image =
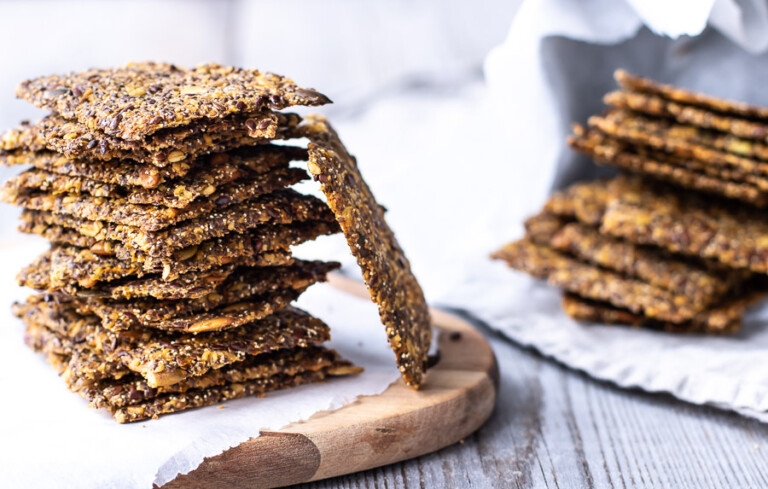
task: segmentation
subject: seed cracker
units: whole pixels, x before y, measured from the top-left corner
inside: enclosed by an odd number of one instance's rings
[[[722,179],[721,176],[727,176],[727,172],[719,171],[720,176],[713,176],[686,168],[691,163],[677,161],[672,156],[656,153],[645,155],[617,140],[611,140],[594,131],[585,132],[580,126],[574,126],[575,135],[568,138],[568,144],[573,148],[594,158],[596,162],[611,165],[634,172],[648,175],[661,180],[667,181],[682,187],[735,199],[760,207],[768,206],[768,194],[757,186],[747,183]]]
[[[560,231],[568,224],[569,220],[560,215],[558,215],[545,211],[539,213],[526,219],[525,223],[526,234],[534,243],[541,244],[549,244]]]
[[[324,118],[311,115],[306,121],[309,127],[309,169],[327,197],[328,205],[337,217],[347,241],[361,268],[373,300],[377,305],[391,345],[396,355],[398,365],[406,383],[416,389],[421,385],[427,365],[427,357],[431,336],[431,328],[429,314],[421,288],[412,273],[408,261],[384,218],[384,213],[361,176],[354,158],[346,150],[335,132]]]
[[[20,150],[9,153],[0,153],[0,164],[5,166],[30,165],[39,169],[63,175],[75,177],[81,177],[106,183],[125,186],[135,186],[145,188],[154,188],[169,180],[186,175],[194,167],[188,162],[184,161],[173,164],[161,169],[152,165],[125,160],[113,160],[100,162],[96,165],[92,161],[81,159],[71,159],[61,154],[45,150],[41,151],[34,151]]]
[[[702,306],[697,305],[684,295],[671,292],[590,264],[581,262],[549,247],[538,245],[526,238],[507,244],[491,256],[503,260],[511,267],[541,279],[546,279],[550,284],[591,299],[606,301],[612,304],[649,317],[665,321],[679,323],[690,319],[702,310]]]
[[[139,264],[143,274],[162,274],[162,278],[167,281],[174,280],[181,275],[229,264],[261,253],[268,250],[286,250],[290,247],[323,236],[337,233],[339,230],[337,222],[309,221],[278,225],[266,225],[249,230],[242,234],[230,234],[189,247],[177,250],[166,257],[153,257],[126,247],[119,242],[99,241],[62,226],[46,224],[42,222],[23,221],[18,230],[24,232],[37,234],[56,244],[86,248],[80,265],[84,274],[100,273],[89,271],[93,268],[102,269],[115,259],[130,262],[133,267]],[[116,264],[109,268],[118,268],[126,265]]]
[[[733,270],[709,261],[685,259],[670,254],[661,249],[641,246],[603,234],[594,226],[571,220],[563,215],[556,215],[544,211],[526,220],[526,238],[535,244],[550,247],[581,260],[646,282],[651,285],[674,292],[685,294],[697,304],[708,303],[721,297],[728,292],[743,284],[752,275],[744,270]]]
[[[615,70],[614,77],[621,87],[627,90],[653,94],[682,104],[698,106],[715,111],[747,118],[768,119],[768,108],[746,104],[742,102],[724,99],[666,84],[659,83],[649,79],[630,74],[624,70]]]
[[[307,178],[305,170],[297,168],[276,168],[265,174],[227,184],[204,199],[193,202],[181,209],[151,205],[129,204],[123,199],[106,198],[67,194],[61,195],[50,193],[32,191],[19,191],[6,187],[0,188],[0,200],[28,209],[71,215],[77,218],[92,221],[103,221],[137,227],[144,231],[159,231],[175,224],[197,218],[217,209],[241,203],[289,186]]]
[[[223,304],[229,304],[245,298],[287,289],[302,290],[317,282],[325,281],[328,272],[339,268],[340,264],[336,262],[294,260],[290,265],[263,267],[237,267],[229,266],[195,274],[188,279],[186,275],[171,283],[173,287],[164,287],[169,282],[161,282],[156,279],[134,280],[110,287],[102,287],[71,296],[119,308],[142,309],[139,314],[145,314],[152,318],[158,313],[152,309],[176,308],[175,304],[185,302],[177,307],[193,307],[204,310]],[[28,297],[28,302],[33,303],[44,299],[45,295]]]
[[[768,273],[768,221],[761,211],[712,198],[689,193],[681,193],[660,184],[653,184],[636,177],[621,176],[607,181],[597,181],[580,184],[555,194],[545,207],[551,213],[574,217],[586,223],[599,226],[601,232],[625,239],[633,243],[658,246],[674,253],[712,260],[732,268],[745,268],[757,273]],[[575,210],[579,207],[578,201],[585,197],[591,200],[595,212],[583,220]]]
[[[157,305],[156,309],[149,311],[140,310],[143,304],[124,304],[116,305],[101,301],[86,301],[74,299],[72,302],[78,313],[85,315],[94,314],[102,319],[102,327],[113,332],[134,331],[142,327],[173,332],[190,332],[195,333],[233,329],[263,319],[284,309],[304,292],[305,288],[299,289],[283,289],[256,296],[247,296],[236,302],[225,304],[223,298],[173,301]]]
[[[761,175],[768,175],[768,162],[743,156],[752,152],[750,146],[768,147],[753,142],[725,136],[688,125],[680,125],[666,119],[655,119],[641,116],[622,110],[614,110],[603,116],[594,116],[589,118],[589,125],[606,134],[631,143],[650,147],[670,153],[682,159],[691,159],[701,162],[702,167],[711,168],[716,171],[727,166],[732,172],[741,171],[739,180],[750,176],[757,178]],[[765,182],[768,178],[762,177],[761,182]],[[733,177],[723,177],[727,179],[736,179]],[[733,154],[732,149],[740,152]]]
[[[180,271],[191,272],[200,272],[215,268],[216,264],[204,260],[183,262],[184,266],[174,269],[172,274],[146,272],[142,263],[119,260],[114,258],[98,256],[91,251],[70,246],[56,246],[41,255],[33,262],[22,269],[17,278],[20,285],[40,290],[52,291],[67,290],[67,286],[74,284],[87,289],[103,283],[127,278],[158,277],[166,281],[176,280],[179,276],[176,272]],[[286,265],[294,262],[290,252],[287,248],[278,248],[270,250],[263,250],[256,254],[246,255],[230,259],[226,264],[258,267]]]
[[[101,327],[99,317],[78,315],[72,306],[65,303],[50,302],[31,305],[27,304],[14,304],[14,313],[24,321],[27,326],[38,326],[54,335],[65,351],[75,345],[79,345],[102,357],[102,363],[118,363],[139,374],[153,387],[173,385],[187,378],[199,376],[213,369],[217,369],[244,360],[248,357],[283,349],[302,348],[329,340],[329,328],[325,323],[303,311],[290,307],[264,319],[238,328],[210,333],[189,334],[167,333],[149,329],[118,333],[111,332]],[[102,369],[96,368],[76,372],[82,378]]]
[[[107,161],[118,159],[151,165],[163,169],[184,162],[190,162],[204,155],[223,152],[242,147],[263,145],[272,140],[297,138],[294,131],[302,119],[297,114],[267,113],[265,117],[258,113],[255,117],[241,116],[231,116],[220,120],[199,122],[194,125],[162,130],[139,141],[128,141],[107,135],[100,131],[88,129],[85,125],[51,114],[29,130],[39,130],[41,141],[47,148],[71,158],[85,158],[90,160]]]
[[[105,283],[101,283],[94,287],[86,289],[82,288],[65,287],[61,290],[68,295],[81,298],[122,300],[131,299],[152,298],[160,300],[199,299],[210,295],[223,294],[231,288],[242,292],[249,291],[252,296],[287,287],[296,289],[308,286],[312,281],[323,280],[326,274],[340,266],[337,262],[307,261],[294,259],[290,265],[280,265],[264,267],[236,267],[231,264],[200,272],[189,272],[173,280],[167,280],[156,276]]]
[[[642,315],[632,313],[624,309],[618,308],[604,302],[588,300],[573,294],[565,293],[563,299],[563,307],[568,315],[577,320],[597,322],[612,324],[622,324],[638,327],[648,327],[678,333],[733,334],[741,328],[741,320],[747,309],[766,297],[766,287],[762,286],[756,290],[749,290],[739,295],[726,298],[716,305],[700,313],[688,322],[678,324],[654,320]]]
[[[260,356],[269,357],[278,364],[272,365],[255,362],[257,357],[237,363],[233,366],[211,371],[199,377],[191,377],[169,386],[151,387],[144,381],[131,380],[136,376],[121,374],[121,379],[91,380],[79,378],[77,372],[82,372],[80,358],[93,355],[84,350],[68,356],[45,352],[48,360],[65,379],[70,389],[89,399],[93,407],[106,407],[117,421],[122,423],[152,418],[196,407],[201,407],[232,399],[253,395],[261,395],[276,388],[296,386],[308,382],[320,381],[329,376],[341,376],[358,374],[363,370],[340,358],[335,352],[327,350],[312,363],[312,358],[296,356],[296,364],[285,363],[268,353]],[[30,331],[46,329],[31,327]],[[28,332],[27,338],[31,339],[33,333]],[[308,348],[297,351],[313,351]]]
[[[113,381],[131,377],[135,374],[116,359],[106,360],[102,352],[98,353],[84,347],[81,336],[75,336],[75,340],[58,335],[39,322],[29,320],[25,321],[26,327],[24,338],[24,343],[35,352],[43,353],[60,373],[67,371],[69,376],[92,381],[109,379]],[[82,319],[69,317],[72,325],[87,326],[94,322],[93,318]]]
[[[252,200],[218,209],[202,217],[182,222],[157,232],[146,232],[135,226],[120,225],[102,221],[93,221],[77,218],[64,214],[56,214],[48,212],[26,211],[22,212],[22,219],[36,225],[43,224],[60,226],[75,229],[81,234],[91,237],[97,242],[120,241],[124,247],[143,252],[152,257],[171,257],[175,251],[197,245],[203,242],[233,233],[243,233],[249,230],[273,224],[287,224],[310,221],[335,222],[334,216],[325,203],[315,197],[301,194],[289,189],[274,192]]]
[[[581,222],[595,226],[599,226],[608,204],[613,200],[618,198],[619,192],[623,191],[626,184],[624,177],[609,179],[604,179],[575,183],[567,188],[553,193],[545,204],[542,213],[547,213],[577,219]]]
[[[292,376],[276,376],[265,379],[260,379],[189,391],[177,394],[169,394],[135,405],[114,409],[112,412],[114,419],[120,423],[134,422],[178,412],[189,409],[214,405],[224,401],[254,396],[262,396],[271,391],[299,386],[304,384],[320,382],[340,370],[334,367],[305,372]],[[343,368],[344,376],[351,373],[348,368]]]
[[[4,187],[17,192],[28,189],[56,194],[88,194],[94,197],[102,197],[119,199],[128,204],[146,204],[183,209],[197,199],[205,197],[212,198],[214,193],[223,186],[239,180],[249,180],[256,183],[274,178],[280,175],[301,174],[292,170],[287,170],[288,163],[295,159],[306,159],[306,149],[266,145],[259,148],[253,148],[249,155],[245,155],[241,152],[231,154],[222,153],[199,163],[184,177],[160,184],[151,189],[116,184],[79,176],[66,175],[36,168],[24,172],[6,181]]]
[[[768,123],[759,122],[728,116],[698,108],[693,106],[683,105],[652,95],[634,92],[615,91],[604,96],[604,102],[614,107],[632,110],[651,115],[672,118],[682,124],[688,124],[703,128],[729,133],[735,136],[764,142],[768,142]]]
[[[280,110],[297,105],[317,106],[331,101],[317,91],[297,87],[291,79],[272,74],[212,64],[201,65],[193,69],[180,68],[170,64],[145,62],[109,69],[94,69],[78,73],[42,77],[22,82],[16,92],[17,96],[39,107],[53,111],[68,119],[75,120],[93,129],[98,129],[109,135],[130,141],[139,140],[162,129],[190,125],[203,119],[220,119],[233,114],[254,114],[266,109]]]
[[[134,375],[116,381],[110,380],[93,381],[70,376],[66,371],[62,374],[71,390],[77,392],[90,401],[91,407],[104,408],[111,407],[118,408],[138,404],[165,394],[186,392],[193,389],[202,389],[239,382],[268,378],[278,375],[292,376],[307,371],[316,371],[336,365],[344,365],[336,352],[319,346],[314,346],[307,348],[283,350],[256,356],[220,369],[210,371],[198,377],[192,377],[173,385],[156,388],[149,387],[142,377]]]
[[[699,322],[695,319],[682,323],[671,323],[652,319],[642,315],[633,313],[621,308],[617,308],[607,303],[585,299],[573,294],[567,293],[563,295],[562,306],[567,315],[576,320],[608,324],[618,324],[636,327],[646,327],[652,329],[657,329],[672,333],[732,334],[738,331],[742,325],[740,319],[733,320],[722,328],[709,328],[706,323]]]
[[[722,297],[748,276],[741,271],[723,270],[712,270],[705,266],[676,258],[658,249],[642,247],[600,233],[596,228],[578,223],[568,223],[546,243],[553,248],[590,263],[637,278],[652,285],[687,297],[697,305],[708,305]]]

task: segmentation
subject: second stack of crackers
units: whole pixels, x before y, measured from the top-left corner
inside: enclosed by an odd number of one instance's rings
[[[622,89],[604,96],[611,108],[603,115],[590,118],[588,128],[576,124],[568,145],[602,163],[618,167],[629,173],[607,180],[580,182],[554,194],[539,214],[526,221],[526,237],[503,247],[493,255],[514,267],[566,290],[562,306],[575,319],[653,327],[675,332],[733,333],[739,330],[745,310],[768,293],[765,275],[768,271],[768,220],[763,209],[768,203],[768,109],[727,101],[663,84],[617,71],[615,76]]]

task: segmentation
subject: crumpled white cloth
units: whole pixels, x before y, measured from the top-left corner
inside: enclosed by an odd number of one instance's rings
[[[754,1],[680,1],[545,0],[526,2],[520,9],[505,43],[493,51],[485,64],[491,99],[505,116],[506,163],[517,170],[508,193],[499,198],[487,197],[488,209],[503,208],[515,218],[516,228],[498,229],[495,247],[522,234],[521,221],[539,208],[553,188],[608,172],[567,149],[563,143],[571,122],[585,122],[589,115],[604,111],[600,96],[615,87],[611,72],[618,68],[714,94],[768,106],[768,92],[763,87],[768,73],[766,3]],[[729,337],[676,336],[663,333],[610,326],[579,324],[569,319],[561,309],[559,291],[479,256],[465,263],[466,274],[455,289],[439,298],[440,303],[464,310],[522,344],[599,379],[652,392],[665,392],[692,403],[715,405],[768,422],[768,364],[763,360],[768,354],[768,308],[758,308],[747,317],[742,333]],[[672,39],[654,33],[687,37]]]
[[[463,311],[500,331],[519,344],[534,348],[546,356],[598,379],[612,382],[622,387],[637,388],[650,392],[664,392],[694,404],[707,404],[735,411],[768,422],[768,368],[764,360],[768,352],[768,307],[757,308],[746,316],[742,330],[735,336],[713,337],[691,335],[674,335],[650,330],[577,322],[568,317],[561,308],[561,292],[542,282],[509,270],[502,264],[479,259],[472,266],[473,273],[455,293],[442,298],[444,303]]]

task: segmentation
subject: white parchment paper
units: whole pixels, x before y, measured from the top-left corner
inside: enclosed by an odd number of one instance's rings
[[[361,375],[272,393],[263,398],[248,398],[194,410],[149,421],[123,425],[117,423],[103,410],[89,409],[85,400],[67,390],[63,382],[41,356],[32,352],[22,343],[23,325],[8,312],[11,301],[25,297],[30,292],[17,288],[12,278],[22,265],[29,262],[47,246],[41,239],[30,240],[3,246],[0,264],[0,305],[2,354],[0,358],[0,488],[150,488],[153,483],[162,484],[195,468],[202,460],[258,435],[260,430],[277,429],[292,422],[308,418],[315,412],[337,408],[354,401],[358,396],[378,394],[400,376],[374,304],[339,292],[324,284],[315,285],[301,297],[298,305],[324,319],[332,328],[331,346],[366,371]]]

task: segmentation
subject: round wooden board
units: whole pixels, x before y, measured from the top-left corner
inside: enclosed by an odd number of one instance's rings
[[[457,442],[477,430],[492,413],[497,398],[498,382],[497,364],[492,350],[483,335],[462,319],[432,308],[431,313],[437,336],[439,360],[428,372],[425,385],[418,391],[411,389],[400,379],[379,395],[362,397],[355,402],[335,411],[318,413],[308,420],[291,424],[277,431],[261,432],[261,436],[252,439],[217,456],[208,458],[196,469],[171,481],[163,488],[270,488],[318,480],[370,469],[426,454]],[[336,287],[362,297],[369,298],[364,285],[335,274],[329,282]]]

